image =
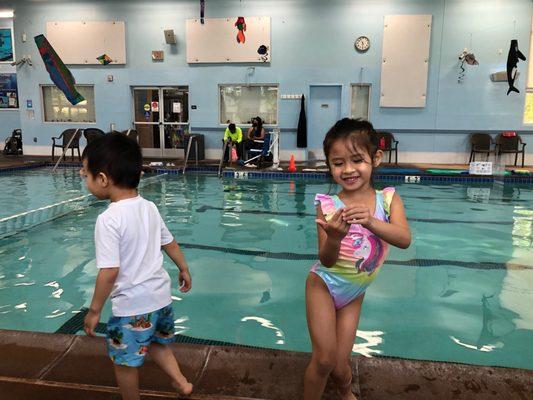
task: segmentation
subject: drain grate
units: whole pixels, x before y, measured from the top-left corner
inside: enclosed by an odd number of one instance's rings
[[[269,349],[265,347],[245,345],[223,341],[198,338],[180,334],[176,335],[176,343],[219,346],[262,349]],[[88,309],[84,307],[79,310],[76,314],[57,329],[55,333],[66,334],[79,334],[83,329],[84,319],[88,312]],[[100,322],[96,327],[95,332],[102,334],[107,334],[107,323]]]

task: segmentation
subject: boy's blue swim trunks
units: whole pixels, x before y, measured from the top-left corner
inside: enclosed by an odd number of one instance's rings
[[[174,318],[172,304],[150,313],[128,317],[119,317],[111,316],[107,324],[107,333],[106,338],[108,353],[114,364],[133,367],[138,367],[142,365],[149,347],[151,343],[169,344],[175,341],[174,328]]]

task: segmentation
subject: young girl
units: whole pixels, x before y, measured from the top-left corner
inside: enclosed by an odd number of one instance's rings
[[[324,154],[333,179],[342,189],[337,195],[317,194],[315,200],[317,215],[317,225],[319,260],[311,269],[306,284],[306,301],[308,326],[312,343],[312,357],[304,378],[304,400],[320,399],[330,374],[342,399],[356,399],[351,390],[352,373],[349,361],[356,334],[365,291],[376,276],[387,254],[389,244],[405,249],[410,245],[411,237],[402,202],[394,188],[388,187],[382,190],[375,190],[372,185],[372,172],[380,163],[382,154],[377,145],[377,135],[370,122],[346,118],[337,122],[327,133],[323,143]]]

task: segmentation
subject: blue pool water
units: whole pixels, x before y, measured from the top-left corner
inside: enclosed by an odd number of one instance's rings
[[[407,250],[392,249],[383,269],[366,294],[355,352],[369,356],[379,355],[527,368],[533,369],[533,259],[532,245],[533,191],[531,187],[487,185],[469,186],[459,184],[433,185],[396,185],[405,205],[414,237],[413,245]],[[142,187],[142,195],[155,202],[183,249],[192,271],[193,289],[188,295],[173,291],[177,332],[194,337],[279,349],[310,351],[305,317],[304,286],[308,270],[316,257],[316,237],[313,201],[315,193],[329,191],[329,183],[321,181],[220,180],[210,175],[150,177]],[[108,204],[90,199],[65,215],[0,240],[0,328],[53,332],[90,303],[96,272],[93,239],[94,221]],[[16,200],[11,212],[19,212],[26,206],[69,199],[58,193],[57,186],[76,197],[86,193],[76,171],[67,169],[52,177],[48,169],[19,173],[16,180],[28,180],[22,186],[28,190],[0,194],[2,205]],[[175,267],[166,258],[165,263],[173,280],[178,281]],[[102,319],[107,320],[111,309],[107,304]],[[14,178],[0,175],[0,184]]]

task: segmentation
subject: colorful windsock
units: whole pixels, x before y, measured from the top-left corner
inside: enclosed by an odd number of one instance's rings
[[[36,43],[47,70],[51,79],[58,88],[64,93],[66,97],[74,106],[85,99],[81,94],[76,91],[75,84],[75,80],[72,74],[59,57],[43,34],[33,37]]]

